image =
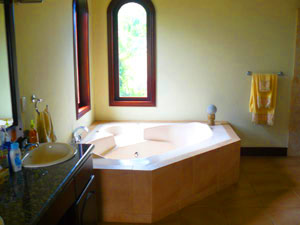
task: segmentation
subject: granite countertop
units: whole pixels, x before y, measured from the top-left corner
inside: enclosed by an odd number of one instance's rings
[[[80,166],[84,163],[94,146],[88,144],[76,145],[77,150],[78,150],[75,156],[71,159],[63,163],[53,166],[34,169],[27,169],[23,168],[23,170],[9,177],[9,179],[4,183],[0,185],[0,215],[3,219],[6,225],[36,225],[41,217],[55,200],[58,195],[62,190],[62,187],[69,181]]]

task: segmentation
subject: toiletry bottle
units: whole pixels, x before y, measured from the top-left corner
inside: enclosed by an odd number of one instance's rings
[[[9,126],[7,121],[6,120],[6,124],[3,128],[4,132],[4,142],[11,142],[11,138],[7,131],[8,126]]]
[[[6,155],[4,153],[3,145],[0,145],[0,166],[4,168],[7,168],[7,162]]]
[[[6,158],[4,168],[9,168],[9,172],[11,173],[13,172],[12,163],[10,158],[10,154],[11,142],[5,142],[5,144],[3,146],[4,153],[6,156]]]
[[[3,153],[3,147],[1,143],[0,146],[0,166],[1,164],[1,163],[4,158],[4,153],[3,155],[4,151]]]
[[[5,139],[4,134],[4,132],[1,126],[0,129],[0,161],[2,162],[3,159],[5,159],[4,150],[3,151],[3,146],[5,142],[4,137]]]
[[[16,142],[15,142],[11,144],[11,149],[10,147],[9,155],[13,171],[16,172],[21,171],[22,169],[21,152],[19,148],[19,144]]]
[[[11,139],[10,136],[7,131],[8,123],[7,121],[7,123],[4,127],[3,125],[4,142],[2,145],[2,148],[5,159],[3,162],[4,169],[5,168],[9,167],[10,168],[10,172],[12,172],[12,168],[10,160],[8,156],[9,156],[9,152],[11,143]]]
[[[11,142],[15,142],[17,140],[17,136],[16,129],[11,129],[10,135],[11,137]]]
[[[31,121],[31,128],[29,132],[29,143],[37,143],[39,142],[38,138],[38,134],[34,127],[35,127],[34,121],[32,119]]]
[[[0,145],[3,145],[5,142],[5,132],[4,127],[0,127]]]

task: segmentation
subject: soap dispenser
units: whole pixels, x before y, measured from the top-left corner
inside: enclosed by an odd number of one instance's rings
[[[33,120],[31,120],[31,128],[29,132],[29,143],[37,143],[39,142],[38,138],[38,134],[35,128],[35,125]]]

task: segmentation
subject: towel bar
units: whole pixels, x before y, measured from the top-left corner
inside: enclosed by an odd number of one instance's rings
[[[254,73],[252,71],[248,71],[247,74],[249,76],[250,76]],[[278,76],[284,76],[284,73],[282,72],[277,73]]]

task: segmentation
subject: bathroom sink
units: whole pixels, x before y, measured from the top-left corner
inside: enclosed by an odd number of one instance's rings
[[[62,143],[44,143],[46,144],[42,144],[37,148],[31,151],[27,154],[25,156],[22,161],[23,161],[23,167],[28,168],[32,168],[45,167],[58,164],[66,161],[70,159],[76,154],[76,150],[70,145]]]

